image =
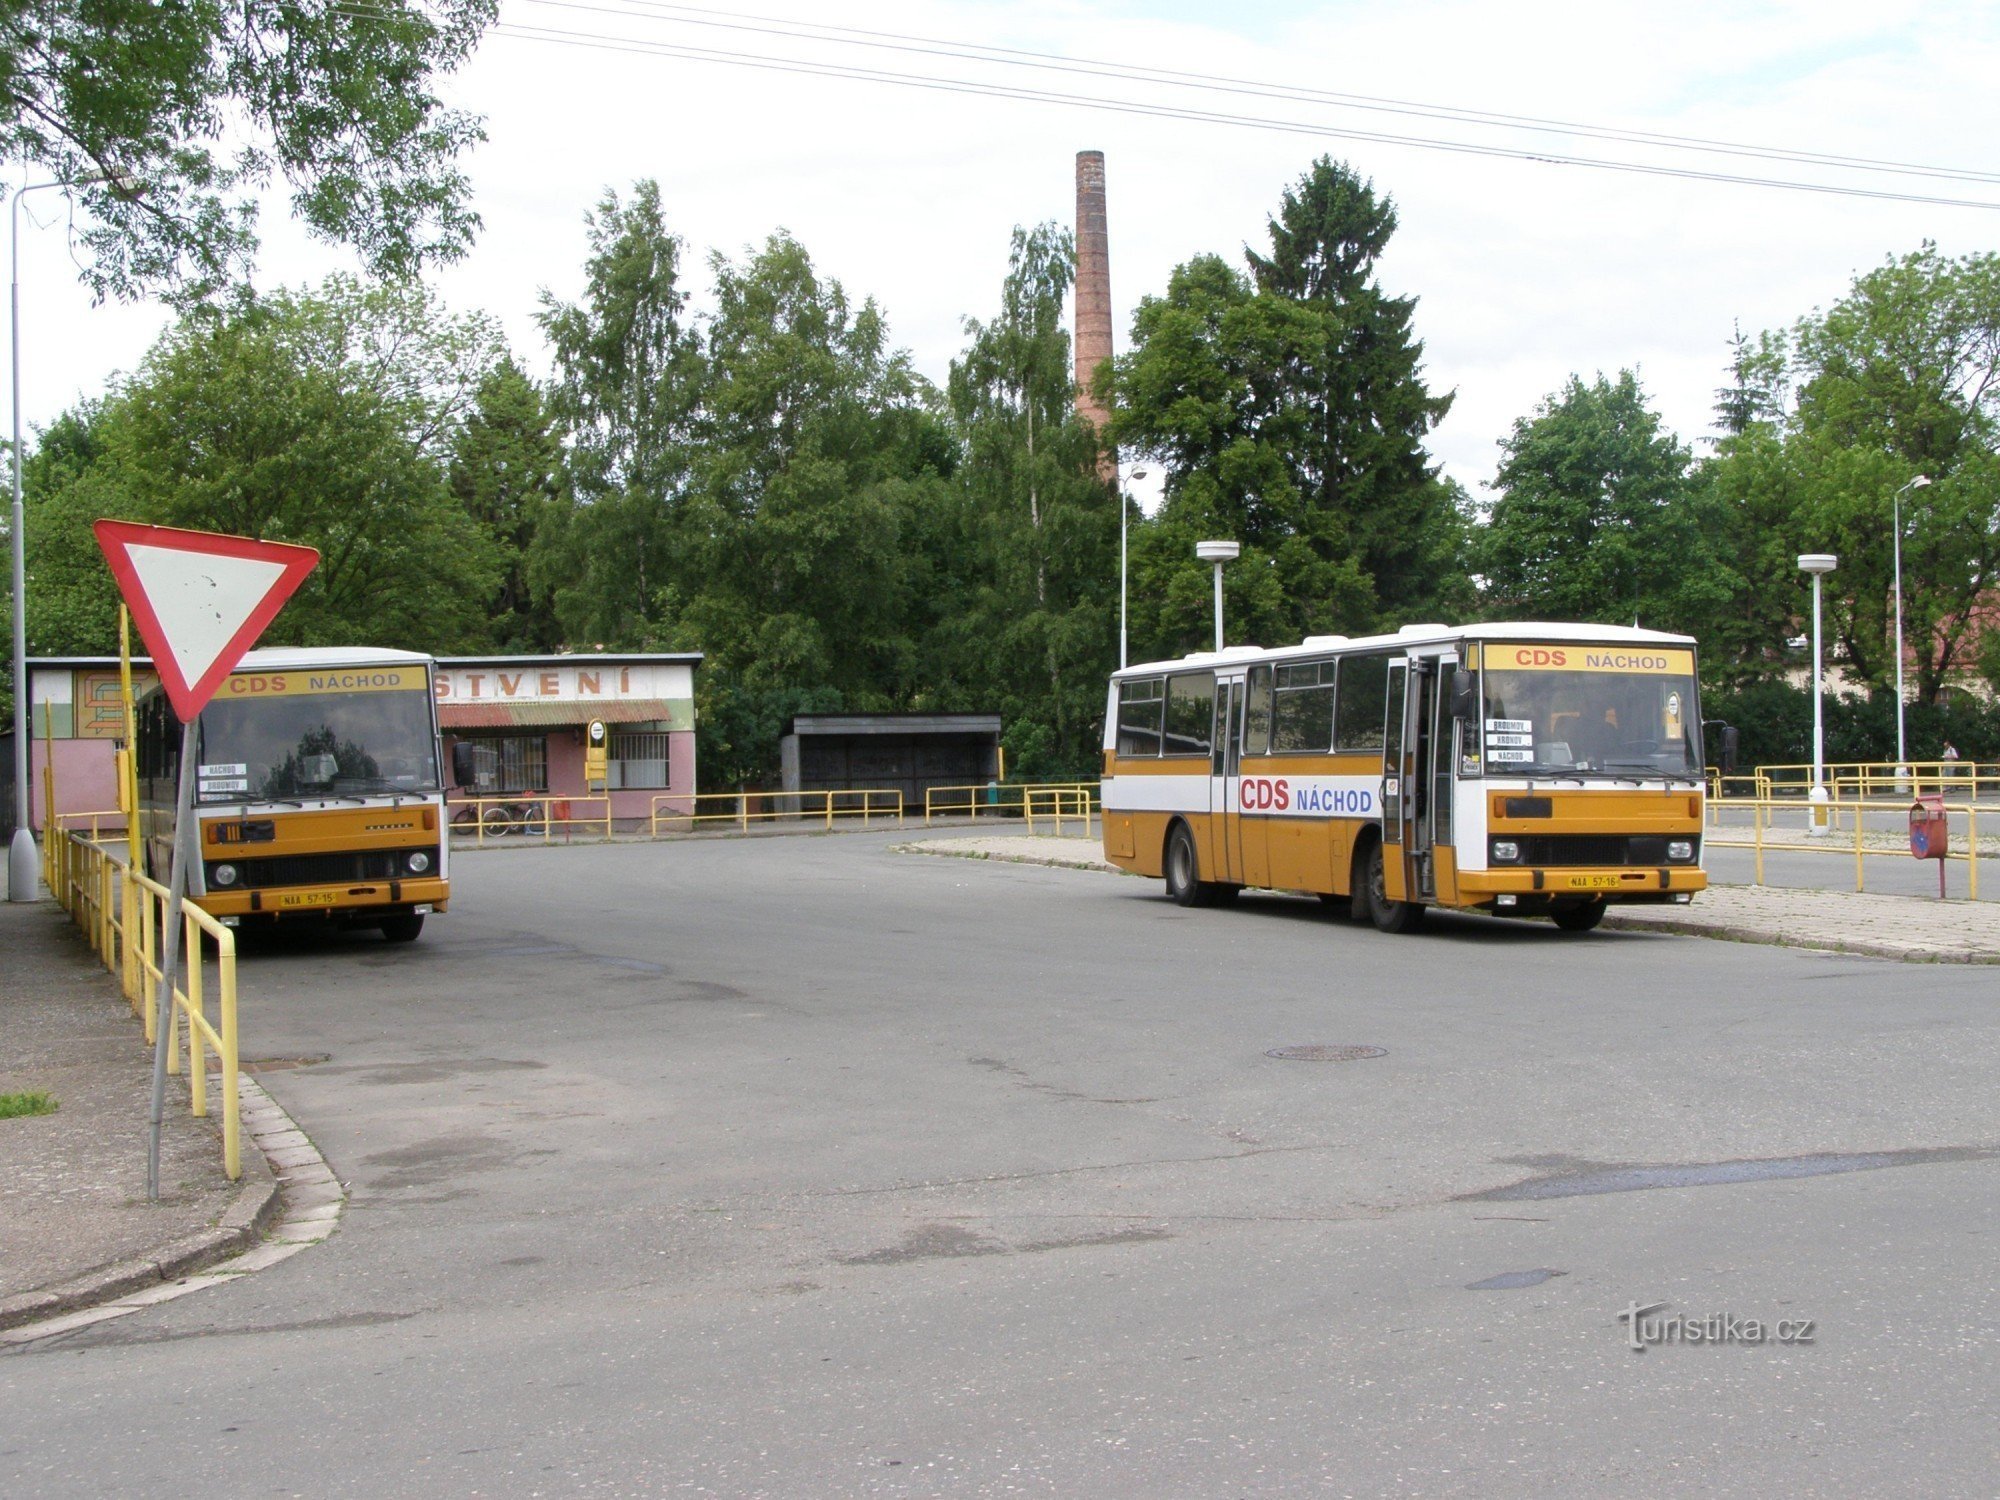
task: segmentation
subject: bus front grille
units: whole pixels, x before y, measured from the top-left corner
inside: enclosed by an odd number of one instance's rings
[[[410,875],[405,861],[411,850],[397,849],[286,856],[236,861],[240,876],[236,889],[266,889],[285,886],[336,885],[389,881]],[[424,851],[430,856],[429,871],[438,868],[438,850],[434,846]]]
[[[1550,867],[1618,866],[1659,866],[1667,863],[1666,853],[1667,837],[1662,835],[1550,834],[1520,836],[1513,839],[1520,847],[1519,864]]]

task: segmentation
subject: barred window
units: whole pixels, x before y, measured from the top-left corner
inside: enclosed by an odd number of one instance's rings
[[[669,733],[662,731],[616,731],[610,735],[607,771],[608,789],[669,789]]]
[[[478,787],[465,790],[479,796],[546,792],[548,788],[546,739],[540,736],[481,736],[465,735],[460,738],[489,754],[476,755]]]

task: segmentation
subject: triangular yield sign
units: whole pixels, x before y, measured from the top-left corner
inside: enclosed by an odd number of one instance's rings
[[[172,705],[183,723],[191,722],[319,560],[316,549],[239,537],[102,519],[94,523],[94,531]]]

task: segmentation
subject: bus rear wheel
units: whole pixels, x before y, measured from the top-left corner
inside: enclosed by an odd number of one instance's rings
[[[1419,903],[1396,901],[1389,898],[1386,892],[1384,844],[1375,842],[1369,851],[1366,889],[1369,915],[1377,929],[1386,933],[1400,933],[1415,928],[1422,920],[1425,908]]]
[[[1607,903],[1603,901],[1591,901],[1582,905],[1554,908],[1550,914],[1555,925],[1565,932],[1586,932],[1598,927],[1607,911]]]
[[[424,924],[424,915],[420,913],[399,913],[383,918],[381,929],[384,939],[391,943],[408,943],[414,941],[420,934]]]
[[[1179,906],[1192,907],[1210,905],[1216,897],[1216,887],[1200,880],[1198,855],[1191,832],[1185,824],[1176,824],[1168,838],[1164,861],[1164,870],[1167,893]]]

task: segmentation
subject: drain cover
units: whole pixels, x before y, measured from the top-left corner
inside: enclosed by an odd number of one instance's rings
[[[1275,1059],[1331,1062],[1370,1059],[1386,1055],[1386,1049],[1377,1046],[1348,1044],[1304,1044],[1270,1049],[1264,1054]]]

